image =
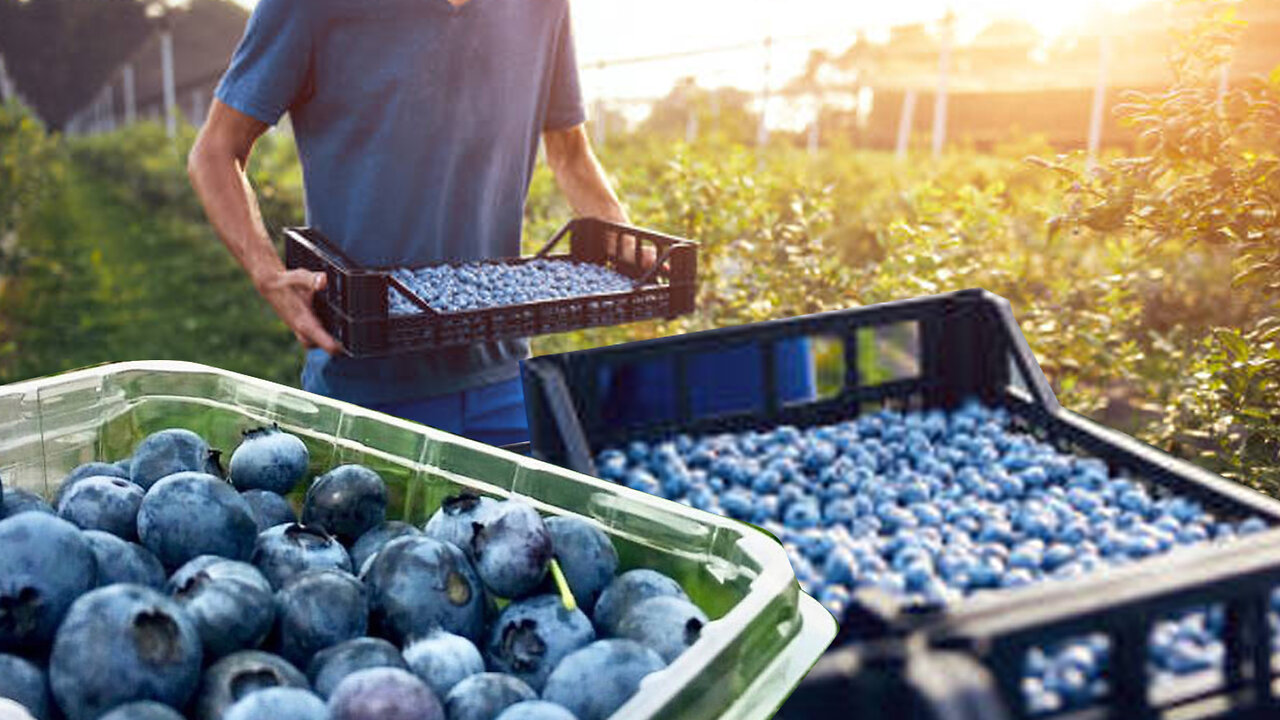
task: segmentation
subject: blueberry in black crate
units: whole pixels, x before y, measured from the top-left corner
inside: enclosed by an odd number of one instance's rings
[[[534,455],[629,487],[762,526],[782,541],[803,588],[818,597],[842,623],[841,638],[793,698],[781,717],[809,717],[833,703],[874,709],[895,698],[914,698],[920,712],[902,717],[1161,717],[1172,709],[1191,717],[1220,717],[1221,708],[1275,711],[1270,661],[1280,564],[1277,502],[1060,408],[1003,299],[976,289],[944,295],[532,359],[523,368]],[[790,356],[806,348],[807,364]]]
[[[286,266],[327,273],[327,288],[315,296],[314,305],[320,319],[349,355],[360,357],[524,337],[657,318],[669,318],[694,311],[697,288],[697,242],[645,229],[584,217],[567,223],[534,256],[433,264],[419,267],[362,267],[315,228],[286,228]],[[567,238],[568,252],[554,252]]]

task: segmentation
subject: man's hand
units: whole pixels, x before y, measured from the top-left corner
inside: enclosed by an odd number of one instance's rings
[[[315,292],[324,288],[325,274],[303,270],[286,270],[277,254],[261,218],[254,192],[245,171],[253,145],[269,126],[215,99],[188,159],[188,174],[210,221],[220,238],[252,278],[255,286],[305,348],[321,348],[332,355],[342,352],[340,344],[324,329],[312,310],[312,299]]]
[[[570,128],[543,132],[543,140],[548,164],[552,170],[559,186],[579,217],[592,217],[623,224],[630,224],[627,216],[592,150],[584,125],[580,124]],[[606,239],[606,251],[609,257],[617,258],[627,263],[639,265],[644,270],[651,268],[656,261],[657,251],[653,246],[640,244],[634,236],[610,234]]]
[[[290,328],[299,342],[307,349],[320,348],[332,355],[342,353],[341,345],[327,332],[314,313],[312,302],[315,293],[325,289],[328,277],[323,273],[300,269],[294,269],[270,274],[257,283],[258,292],[270,303],[277,314]]]

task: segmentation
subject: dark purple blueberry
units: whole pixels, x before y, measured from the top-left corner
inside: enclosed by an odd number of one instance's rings
[[[368,627],[369,605],[364,588],[359,580],[347,573],[339,570],[309,570],[292,578],[276,595],[279,649],[281,655],[300,667],[306,667],[317,652],[350,639],[365,635]]]
[[[269,528],[258,535],[250,560],[267,578],[274,589],[280,589],[293,577],[305,571],[317,569],[335,569],[350,573],[353,569],[347,551],[338,541],[319,526],[309,526],[290,523]]]
[[[371,469],[360,465],[342,465],[315,479],[306,494],[302,517],[304,524],[316,524],[323,527],[345,544],[352,544],[361,535],[385,520],[388,500],[386,485],[381,477]]]
[[[195,720],[222,720],[232,706],[252,694],[275,688],[309,688],[306,677],[294,666],[279,656],[256,650],[246,650],[227,655],[211,665],[204,673],[194,702]]]
[[[245,561],[249,559],[257,532],[248,503],[227,483],[209,474],[196,472],[182,472],[169,475],[155,483],[144,497],[138,515],[138,533],[143,545],[153,552],[167,569],[174,569],[201,555],[218,555],[229,559]]]
[[[201,556],[187,563],[174,574],[165,589],[183,608],[195,624],[202,641],[206,661],[211,661],[237,651],[255,648],[264,640],[272,628],[275,617],[273,590],[264,576],[252,565],[213,556]]]
[[[68,720],[93,720],[119,704],[139,700],[156,700],[175,707],[183,707],[198,686],[202,658],[201,641],[193,623],[176,603],[153,589],[133,585],[115,585],[91,591],[75,601],[58,631],[51,651],[49,673],[54,698]]]
[[[335,689],[328,704],[331,720],[444,720],[446,716],[440,700],[433,691],[414,675],[402,669],[384,667],[362,670],[347,676]],[[449,720],[459,720],[451,716]]]
[[[477,572],[484,584],[498,597],[519,598],[534,592],[545,577],[552,554],[551,536],[542,518],[532,506],[518,501],[505,501],[487,513],[482,522],[477,524],[472,542],[472,549]]]
[[[402,645],[439,627],[474,641],[483,633],[487,600],[482,585],[466,556],[454,545],[424,536],[406,536],[390,541],[371,561],[366,578],[370,594],[372,622],[378,632]]]
[[[0,521],[0,650],[34,648],[48,643],[74,601],[96,585],[96,561],[89,543],[74,525],[55,516],[29,511]]]

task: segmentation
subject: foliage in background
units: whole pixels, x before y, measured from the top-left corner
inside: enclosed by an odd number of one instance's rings
[[[974,287],[1008,297],[1036,356],[1065,405],[1270,491],[1280,490],[1280,355],[1276,307],[1277,274],[1277,76],[1239,85],[1218,102],[1211,74],[1189,72],[1168,93],[1134,98],[1128,111],[1149,132],[1150,142],[1137,157],[1113,156],[1092,171],[1078,155],[1030,165],[1023,157],[1053,155],[1037,138],[1014,138],[987,154],[956,147],[941,159],[895,157],[831,142],[813,157],[783,139],[762,152],[705,126],[696,145],[679,142],[679,127],[610,138],[600,155],[636,223],[702,241],[699,310],[692,316],[536,338],[535,353],[555,352]],[[0,383],[96,362],[159,357],[190,359],[295,384],[301,353],[207,226],[182,169],[190,130],[174,145],[152,124],[92,139],[42,140],[58,157],[44,199],[22,209],[18,243],[29,259],[0,292]],[[288,134],[272,132],[256,148],[250,171],[270,229],[302,221],[301,172]],[[528,248],[538,247],[571,214],[545,167],[538,167],[526,208]],[[0,149],[26,148],[9,123]],[[1205,52],[1188,35],[1186,58],[1203,58]],[[1219,18],[1201,32],[1230,31],[1229,18]]]
[[[1188,323],[1204,330],[1188,351],[1182,379],[1165,393],[1162,417],[1148,432],[1154,440],[1184,454],[1196,456],[1222,472],[1260,488],[1280,489],[1280,274],[1280,67],[1266,77],[1249,78],[1224,92],[1218,79],[1241,28],[1232,3],[1208,0],[1206,16],[1181,36],[1173,60],[1177,84],[1162,93],[1133,93],[1120,111],[1142,134],[1138,153],[1087,171],[1067,163],[1038,161],[1061,176],[1069,203],[1064,213],[1053,221],[1054,230],[1092,232],[1102,237],[1137,242],[1145,250],[1141,259],[1168,252],[1229,257],[1232,263],[1212,283],[1223,301],[1235,307],[1238,315]]]

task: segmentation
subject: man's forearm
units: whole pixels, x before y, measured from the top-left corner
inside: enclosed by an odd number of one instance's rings
[[[548,163],[561,190],[578,216],[596,217],[616,222],[627,222],[628,218],[603,169],[591,149],[583,130],[580,126],[574,129],[547,134],[545,139]]]
[[[285,269],[277,254],[263,223],[254,193],[244,170],[244,160],[227,151],[197,145],[189,159],[189,175],[208,217],[218,236],[248,273],[256,286],[261,287],[270,277],[278,275]]]

